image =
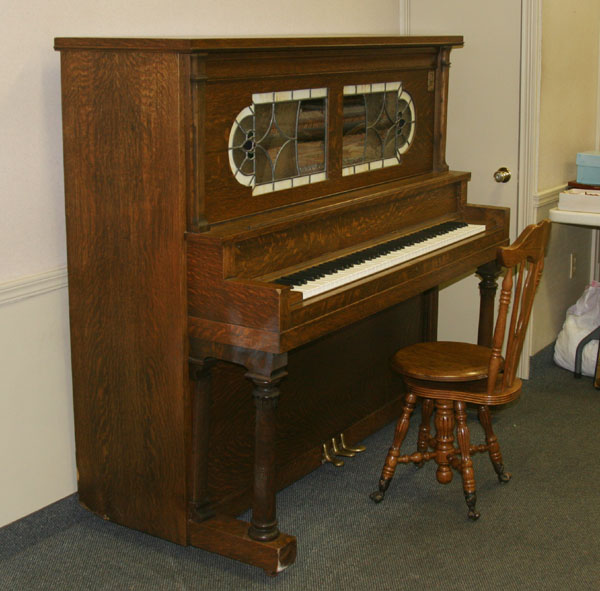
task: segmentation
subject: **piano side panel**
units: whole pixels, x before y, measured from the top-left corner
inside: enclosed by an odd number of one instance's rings
[[[285,322],[290,305],[290,289],[286,287],[279,288],[251,281],[243,281],[231,282],[224,279],[224,257],[228,253],[220,241],[214,240],[207,234],[189,234],[187,241],[187,266],[189,314],[193,317],[200,317],[207,320],[239,326],[256,327],[265,332],[275,332],[281,329],[281,321]],[[298,294],[293,294],[296,300]]]
[[[69,50],[62,52],[63,118],[72,364],[78,486],[81,503],[104,518],[183,544],[187,542],[186,517],[186,454],[189,437],[185,273],[184,245],[185,219],[184,147],[181,141],[180,121],[182,80],[189,79],[184,58],[172,53],[124,51],[120,52]]]
[[[397,348],[424,339],[428,325],[425,303],[421,297],[417,297],[290,352],[288,366],[288,375],[281,384],[281,396],[278,407],[278,430],[277,453],[278,489],[283,488],[321,465],[321,445],[343,431],[349,442],[359,441],[397,417],[400,409],[399,400],[403,387],[398,376],[389,370],[388,360]],[[219,511],[236,514],[249,507],[251,501],[254,413],[250,382],[244,378],[245,368],[220,361],[213,370],[209,464],[209,485],[210,497]]]

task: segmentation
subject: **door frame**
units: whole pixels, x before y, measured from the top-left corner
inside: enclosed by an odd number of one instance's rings
[[[541,56],[542,0],[521,0],[520,102],[519,111],[518,170],[516,176],[517,184],[517,201],[516,222],[517,236],[527,225],[536,222],[537,208],[537,190],[540,114],[541,66]],[[411,26],[411,0],[399,0],[399,34],[410,35]],[[522,352],[519,373],[520,377],[528,378],[532,343],[531,333],[528,329]]]
[[[537,209],[540,114],[540,106],[542,51],[542,0],[521,0],[521,61],[520,90],[519,163],[517,201],[517,235],[527,226],[537,221]],[[532,351],[532,333],[530,324],[525,339],[520,361],[519,376],[528,379],[530,371],[530,359]]]

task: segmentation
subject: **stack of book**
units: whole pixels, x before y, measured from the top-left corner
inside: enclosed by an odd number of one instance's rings
[[[571,181],[568,185],[568,188],[559,194],[559,198],[558,209],[571,211],[595,213],[600,213],[600,186],[596,185],[588,185]]]

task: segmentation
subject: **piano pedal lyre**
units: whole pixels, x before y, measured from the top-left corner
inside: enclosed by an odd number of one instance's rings
[[[348,446],[345,442],[344,435],[343,433],[340,433],[340,445],[342,449],[352,452],[356,453],[360,453],[366,451],[366,446],[362,445],[357,445],[352,447]]]
[[[350,457],[354,457],[357,453],[361,453],[367,449],[364,445],[360,445],[352,447],[346,444],[343,433],[340,433],[339,438],[339,445],[335,437],[331,438],[331,452],[329,449],[327,443],[324,443],[322,447],[323,450],[322,463],[331,463],[336,467],[340,467],[344,465],[344,461],[337,456]]]
[[[321,461],[323,463],[331,463],[336,467],[340,467],[344,465],[344,461],[336,457],[331,455],[327,447],[327,443],[323,443],[322,448],[323,453]]]

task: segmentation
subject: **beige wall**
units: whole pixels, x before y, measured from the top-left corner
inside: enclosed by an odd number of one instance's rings
[[[596,130],[598,78],[598,61],[600,18],[600,2],[596,0],[545,0],[543,4],[542,21],[542,73],[541,80],[538,190],[543,191],[576,178],[575,156],[577,152],[594,149],[596,144]]]
[[[558,193],[568,181],[576,178],[576,153],[593,149],[597,146],[598,86],[600,23],[600,2],[596,0],[545,0],[542,4],[542,34],[538,188],[537,195],[543,204],[538,210],[538,220],[548,216],[548,210],[556,205]],[[532,354],[554,341],[563,323],[566,309],[576,301],[588,282],[591,271],[592,232],[589,228],[560,224],[553,224],[545,271],[540,287],[532,320]],[[569,279],[570,254],[575,253],[577,263],[575,277]]]
[[[0,374],[0,502],[0,526],[70,494],[76,489],[76,472],[74,458],[74,440],[69,351],[68,305],[64,274],[56,273],[43,295],[35,292],[49,278],[37,279],[33,285],[25,280],[10,284],[5,283],[0,290],[0,356],[2,367]]]
[[[0,527],[73,492],[76,486],[73,441],[66,283],[60,99],[59,55],[52,50],[54,36],[222,36],[364,34],[397,34],[399,29],[399,0],[378,0],[368,3],[357,0],[256,0],[250,3],[245,0],[128,0],[78,0],[34,0],[27,2],[4,2],[0,26],[3,49],[0,55],[0,145],[1,210],[0,221],[0,455]]]

